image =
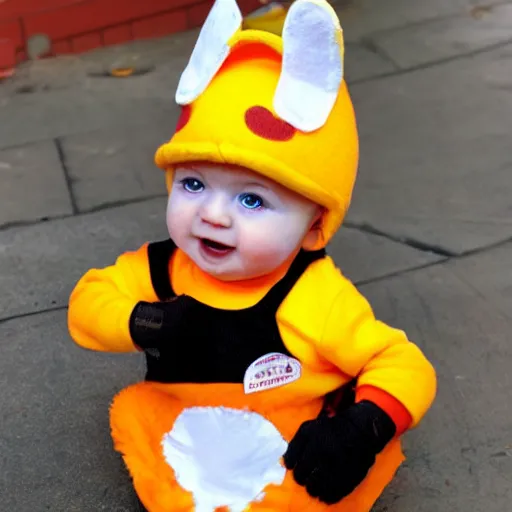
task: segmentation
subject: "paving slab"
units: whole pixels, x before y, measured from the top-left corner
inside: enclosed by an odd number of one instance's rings
[[[512,116],[512,78],[510,71],[512,64],[512,44],[484,54],[405,74],[354,85],[351,89],[359,124],[361,143],[360,171],[348,219],[358,224],[366,224],[397,237],[411,238],[460,254],[512,237],[512,193],[510,140],[510,120]]]
[[[388,0],[384,2],[380,0],[333,0],[332,4],[339,15],[346,39],[350,41],[360,40],[376,32],[400,28],[411,24],[418,25],[426,21],[468,11],[482,3],[478,0],[433,0],[426,2],[406,0]]]
[[[392,72],[397,69],[394,63],[371,49],[367,48],[361,44],[355,43],[347,43],[345,51],[345,78],[349,84],[355,81],[362,80]]]
[[[17,95],[0,100],[0,148],[26,144],[31,142],[44,140],[113,127],[121,127],[133,125],[149,125],[167,120],[169,127],[174,128],[180,111],[174,103],[172,84],[165,82],[167,90],[163,99],[157,92],[141,85],[141,80],[134,79],[130,83],[126,82],[124,86],[112,83],[112,79],[99,79],[89,90],[79,87],[60,90],[54,90]]]
[[[468,12],[455,16],[436,20],[419,25],[410,26],[402,29],[376,34],[370,37],[376,46],[388,56],[402,69],[410,68],[467,54],[505,42],[512,42],[512,4],[499,5],[484,7],[472,14]]]
[[[389,240],[383,237],[347,227],[343,227],[333,239],[328,248],[328,252],[336,262],[344,274],[356,283],[360,283],[376,279],[406,270],[419,267],[439,261],[443,258],[431,252],[417,250],[406,245]]]
[[[188,42],[180,43],[185,38],[166,38],[153,50],[151,45],[137,47],[137,52],[130,45],[117,47],[123,51],[100,52],[71,57],[67,56],[25,64],[12,82],[8,81],[0,87],[0,148],[42,140],[115,127],[126,127],[132,125],[149,125],[167,121],[169,127],[174,128],[180,111],[174,102],[174,91],[189,56]],[[101,76],[112,65],[121,60],[119,54],[129,60],[143,60],[148,67],[148,73],[120,79]],[[166,51],[165,57],[160,55]]]
[[[191,53],[198,35],[198,29],[158,38],[133,41],[121,44],[99,48],[80,54],[62,55],[49,59],[44,59],[22,62],[16,69],[16,73],[8,80],[2,82],[0,89],[0,99],[17,94],[23,95],[36,92],[67,89],[73,87],[85,90],[95,87],[97,83],[103,83],[108,87],[113,86],[122,89],[136,82],[143,88],[150,75],[143,73],[152,72],[157,68],[168,68],[183,69]],[[135,71],[134,76],[117,79],[100,80],[101,75],[122,67],[132,67]]]
[[[114,263],[117,257],[124,251],[136,249],[149,240],[160,240],[168,236],[165,223],[166,199],[157,199],[102,211],[87,215],[73,217],[36,225],[0,232],[0,287],[2,294],[0,301],[0,311],[3,318],[67,305],[69,295],[77,281],[89,268],[106,266]]]
[[[162,198],[37,225],[0,232],[0,319],[66,305],[71,291],[79,278],[90,268],[99,268],[112,264],[123,251],[136,249],[147,241],[160,240],[168,236],[165,224],[166,199]],[[436,256],[409,248],[379,237],[344,228],[333,242],[330,252],[349,278],[359,281],[364,281],[406,269],[423,265],[436,260]]]
[[[63,139],[62,146],[74,196],[79,211],[88,211],[108,204],[158,195],[165,193],[165,174],[154,164],[154,155],[158,147],[169,139],[174,131],[174,125],[170,124],[169,119],[160,119],[147,126],[131,127],[97,131],[92,133],[70,136]]]
[[[512,454],[511,450],[512,428],[512,408],[509,398],[512,394],[512,348],[509,334],[512,328],[512,275],[510,264],[512,257],[512,243],[484,254],[446,263],[362,287],[362,291],[369,298],[379,318],[405,330],[430,358],[438,371],[439,387],[436,402],[418,429],[405,435],[405,449],[408,460],[374,512],[430,512],[434,510],[448,510],[452,512],[501,512],[509,509],[512,498]]]
[[[4,391],[0,396],[0,494],[2,501],[1,510],[21,512],[91,512],[95,511],[116,512],[135,512],[134,496],[121,460],[113,451],[108,422],[108,408],[113,396],[125,386],[144,377],[142,355],[119,355],[96,353],[83,350],[72,342],[67,333],[66,312],[62,311],[0,323],[0,384]]]
[[[161,137],[170,139],[179,115],[179,109],[174,100],[175,90],[180,76],[187,63],[197,35],[196,30],[169,37],[104,48],[80,55],[64,56],[22,64],[13,78],[0,85],[0,148],[24,144],[30,142],[91,132],[98,130],[123,130],[132,125],[142,126],[141,130],[151,130],[152,125],[162,127]],[[116,66],[133,67],[142,73],[126,78],[112,78],[103,75]]]
[[[49,141],[0,151],[0,226],[13,223],[39,220],[72,213],[72,207],[64,173],[54,141]]]

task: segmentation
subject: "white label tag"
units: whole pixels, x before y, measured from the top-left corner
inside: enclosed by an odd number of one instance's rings
[[[282,386],[290,383],[299,379],[301,375],[301,364],[297,360],[280,353],[270,353],[261,357],[252,363],[245,372],[244,381],[244,390],[246,394],[262,391]]]

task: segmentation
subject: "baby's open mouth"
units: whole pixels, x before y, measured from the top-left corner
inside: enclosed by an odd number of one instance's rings
[[[221,255],[225,255],[235,249],[235,247],[226,245],[206,238],[201,238],[200,241],[202,247],[206,252],[210,254]]]

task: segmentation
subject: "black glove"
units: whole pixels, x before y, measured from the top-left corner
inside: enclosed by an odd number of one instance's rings
[[[377,406],[368,401],[363,401],[349,407],[331,418],[322,414],[317,419],[304,422],[290,443],[284,457],[285,466],[293,472],[295,480],[298,484],[304,486],[310,495],[328,504],[335,504],[352,492],[364,479],[375,461],[377,455],[396,434],[396,426],[389,416]]]
[[[135,345],[139,348],[145,351],[157,351],[174,336],[179,336],[182,326],[186,325],[187,320],[187,316],[190,316],[191,308],[195,301],[189,296],[182,295],[175,298],[168,302],[158,302],[152,303],[140,301],[135,307],[130,317],[129,326],[130,334]]]

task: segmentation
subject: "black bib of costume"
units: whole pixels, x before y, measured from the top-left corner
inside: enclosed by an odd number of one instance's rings
[[[226,310],[214,308],[187,296],[176,296],[171,284],[169,274],[169,261],[177,246],[171,240],[149,244],[148,251],[151,279],[155,292],[161,301],[186,300],[182,324],[165,348],[157,353],[146,353],[147,367],[146,380],[168,383],[243,383],[245,371],[257,359],[272,352],[290,355],[281,338],[276,319],[277,310],[297,281],[311,263],[325,256],[325,250],[310,252],[300,251],[284,277],[270,289],[261,301],[249,308],[238,310]]]

